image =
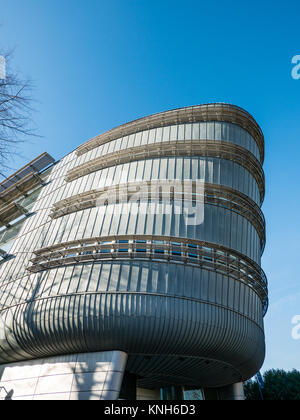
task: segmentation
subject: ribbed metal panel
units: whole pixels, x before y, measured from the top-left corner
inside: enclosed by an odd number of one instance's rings
[[[65,296],[46,299],[23,305],[15,312],[16,329],[14,335],[19,345],[31,358],[45,357],[51,355],[81,351],[107,350],[113,348],[118,348],[131,354],[144,355],[145,359],[139,368],[131,368],[134,372],[140,375],[143,370],[164,376],[177,371],[182,365],[182,359],[195,358],[202,366],[204,360],[216,362],[223,367],[227,367],[228,371],[219,378],[217,374],[207,382],[200,376],[195,376],[195,372],[185,372],[185,377],[189,377],[189,382],[198,383],[200,377],[201,383],[206,386],[226,383],[226,375],[239,372],[239,380],[244,380],[256,372],[258,360],[261,364],[263,360],[263,329],[254,321],[236,311],[231,311],[220,305],[204,303],[193,298],[181,298],[145,293],[103,293],[98,294]],[[175,355],[170,366],[161,366],[158,371],[154,363],[152,367],[151,355]],[[3,362],[20,357],[8,349],[1,357]],[[12,348],[17,344],[8,335],[7,343]]]
[[[262,163],[264,158],[264,137],[260,128],[252,116],[244,110],[236,106],[219,103],[182,108],[151,115],[147,117],[136,120],[113,129],[92,139],[84,144],[78,147],[77,154],[81,155],[96,147],[126,135],[137,133],[147,128],[167,127],[171,125],[179,125],[186,123],[204,121],[202,122],[212,121],[215,123],[220,121],[225,122],[224,126],[229,123],[231,123],[246,130],[255,140],[260,150]]]
[[[130,244],[128,253],[115,249],[105,260],[91,256],[90,241],[129,239],[141,240],[147,236],[155,240],[206,245],[239,259],[258,273],[264,242],[264,219],[260,209],[264,188],[264,180],[261,164],[263,157],[263,134],[250,114],[234,106],[216,104],[167,112],[133,122],[98,137],[64,158],[53,168],[32,210],[32,214],[25,222],[10,251],[14,257],[0,265],[0,316],[5,325],[5,337],[0,338],[0,363],[63,354],[119,349],[129,354],[127,370],[139,375],[139,386],[156,388],[166,384],[208,386],[221,386],[248,379],[259,369],[264,359],[263,315],[266,304],[266,294],[254,285],[255,278],[244,282],[244,267],[218,269],[229,260],[203,255],[205,263],[201,265],[201,259],[195,264],[176,251],[176,244],[165,248],[142,255]],[[124,201],[97,206],[97,194],[106,188],[108,192],[133,183],[162,182],[180,180],[203,181],[203,223],[191,227],[183,214],[177,214],[171,201],[170,214],[151,214],[149,204],[140,201],[138,212],[122,212]],[[68,249],[74,243],[85,248],[87,258],[77,249],[73,256]],[[145,154],[135,156],[133,149]]]
[[[234,145],[230,145],[225,142],[203,141],[176,141],[178,142],[161,143],[157,143],[145,146],[145,145],[126,149],[120,152],[115,152],[96,158],[76,167],[68,172],[66,179],[69,182],[98,171],[102,169],[113,167],[131,162],[143,161],[150,158],[160,158],[166,156],[172,157],[175,156],[200,156],[225,159],[232,161],[249,171],[257,183],[260,191],[260,198],[262,203],[264,196],[264,175],[259,161],[242,147]]]
[[[198,122],[167,126],[162,126],[148,130],[137,131],[136,133],[125,135],[114,140],[104,141],[102,136],[98,137],[101,141],[97,148],[96,157],[109,153],[143,145],[149,145],[154,143],[165,142],[199,140],[223,141],[233,143],[243,147],[253,154],[256,158],[260,160],[260,154],[258,145],[254,138],[249,134],[247,130],[235,124],[223,122],[210,121],[208,122]],[[78,148],[77,152],[80,153]],[[90,150],[93,150],[93,146]]]

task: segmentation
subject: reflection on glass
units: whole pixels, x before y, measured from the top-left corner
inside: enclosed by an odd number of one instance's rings
[[[183,393],[184,400],[203,400],[203,394],[201,389],[185,389]]]

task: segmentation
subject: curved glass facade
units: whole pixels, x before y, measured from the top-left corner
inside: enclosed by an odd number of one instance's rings
[[[264,192],[264,181],[262,168],[264,140],[258,125],[249,114],[239,108],[230,105],[214,104],[161,113],[121,126],[86,143],[64,158],[54,166],[32,209],[33,215],[26,220],[10,251],[13,257],[1,265],[0,308],[6,335],[0,339],[0,363],[74,353],[120,350],[128,354],[127,370],[138,377],[138,385],[145,388],[184,386],[194,389],[227,385],[246,380],[258,371],[262,364],[265,352],[263,318],[267,305],[267,282],[260,265],[265,239],[264,219],[260,209]],[[198,218],[193,219],[184,206],[190,199],[192,213],[198,212]],[[179,181],[191,195],[186,196],[177,189]],[[141,188],[155,183],[155,193]],[[170,185],[169,195],[163,192],[162,185]],[[119,195],[116,201],[110,201],[116,189]],[[107,198],[101,201],[101,191],[106,192]],[[135,199],[126,200],[130,190]],[[191,111],[194,119],[186,122]]]
[[[259,150],[256,142],[250,134],[243,128],[231,123],[221,122],[212,122],[191,123],[167,126],[153,129],[140,131],[136,133],[113,140],[98,147],[92,151],[88,152],[86,156],[82,157],[82,163],[88,159],[125,149],[133,147],[155,143],[183,140],[211,140],[232,142],[243,147],[248,150],[258,159],[260,158]]]

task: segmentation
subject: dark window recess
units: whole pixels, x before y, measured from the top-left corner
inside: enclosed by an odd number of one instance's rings
[[[172,255],[181,256],[181,252],[173,251],[172,250]]]

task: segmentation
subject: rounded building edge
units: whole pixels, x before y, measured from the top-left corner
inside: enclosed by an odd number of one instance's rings
[[[259,125],[251,114],[241,107],[231,104],[217,102],[215,103],[210,103],[177,108],[156,113],[146,116],[137,119],[123,124],[105,132],[93,138],[76,148],[76,152],[78,156],[86,153],[94,148],[123,136],[129,135],[144,130],[161,127],[168,125],[174,125],[184,123],[211,121],[218,121],[236,124],[247,130],[256,142],[260,152],[261,163],[263,164],[264,160],[264,147],[265,143],[263,133]]]
[[[148,295],[137,297],[128,295],[124,302],[124,296],[103,297],[111,306],[112,316],[100,316],[92,313],[91,300],[97,307],[102,301],[96,301],[93,296],[88,296],[83,300],[78,297],[71,302],[63,298],[45,300],[44,307],[40,307],[38,302],[25,305],[17,311],[18,315],[6,331],[5,340],[1,340],[1,363],[41,358],[65,354],[106,351],[117,349],[128,354],[128,370],[142,378],[140,387],[162,386],[166,384],[193,385],[209,387],[223,386],[249,379],[259,370],[263,363],[265,355],[265,344],[263,328],[242,315],[217,306],[182,299]],[[61,313],[63,308],[65,315],[52,320],[51,315],[54,307]],[[155,315],[149,317],[147,310],[156,308]],[[141,309],[135,316],[131,316],[137,306]],[[69,322],[68,312],[73,312],[73,321]],[[37,323],[37,318],[41,319],[42,314],[43,323]],[[128,309],[125,315],[124,308]]]

